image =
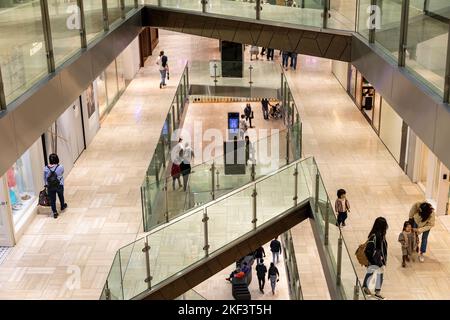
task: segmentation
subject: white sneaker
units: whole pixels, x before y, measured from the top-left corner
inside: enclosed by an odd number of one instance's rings
[[[419,255],[419,256],[418,260],[423,263],[424,261],[425,260],[423,255]]]

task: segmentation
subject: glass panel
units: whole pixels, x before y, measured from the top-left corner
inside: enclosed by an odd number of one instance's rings
[[[355,18],[356,20],[357,1],[341,0],[330,0],[330,17],[328,20],[328,27],[330,28],[344,30],[355,31],[356,23]]]
[[[116,254],[111,267],[110,272],[108,276],[108,287],[110,291],[111,299],[112,300],[123,300],[122,284],[121,279],[122,281],[122,274],[120,256],[120,252],[119,250]]]
[[[116,64],[114,60],[107,68],[105,71],[106,75],[107,99],[108,97],[108,108],[114,103],[118,93],[117,77],[116,70]]]
[[[146,238],[141,238],[136,241],[128,246],[121,249],[121,251],[126,250],[131,252],[128,264],[122,268],[126,271],[124,271],[123,282],[123,291],[124,299],[127,300],[132,298],[138,294],[144,291],[148,288],[148,284],[144,281],[147,277],[147,273],[146,254],[143,250],[145,246],[145,242]],[[129,247],[133,247],[130,251]]]
[[[375,101],[373,113],[373,126],[374,128],[377,133],[379,132],[380,122],[381,103],[381,96],[379,93],[375,92]]]
[[[120,0],[107,0],[108,16],[109,24],[111,25],[118,21],[121,17],[121,13]]]
[[[295,166],[287,168],[275,175],[269,177],[257,183],[257,226],[259,226],[280,214],[286,211],[294,206],[295,186],[295,178],[294,174],[295,170]],[[300,202],[305,199],[299,199]],[[274,199],[278,199],[275,202]]]
[[[263,7],[261,14],[261,19],[296,24],[319,27],[323,26],[323,20],[322,16],[324,8],[322,0],[305,0],[305,4],[303,8],[297,7],[296,1],[288,0],[269,0]]]
[[[372,19],[373,21],[374,16],[371,16],[372,11],[371,8],[371,0],[360,0],[359,5],[358,29],[358,33],[359,33],[367,39],[369,39],[369,27],[371,24]]]
[[[162,7],[188,10],[198,11],[202,11],[202,8],[201,1],[183,0],[161,0],[161,5]]]
[[[253,217],[252,213],[253,211],[252,206],[253,200],[252,196],[253,190],[253,186],[251,186],[227,198],[208,207],[207,211],[209,219],[208,224],[208,233],[210,248],[210,254],[254,229],[252,222]]]
[[[60,64],[72,55],[75,51],[79,50],[81,45],[80,40],[80,13],[76,0],[71,0],[63,2],[59,0],[50,0],[48,3],[51,28],[53,46],[56,65]]]
[[[409,11],[406,66],[428,82],[434,89],[443,95],[444,87],[444,82],[446,66],[446,57],[448,49],[448,39],[449,23],[444,21],[441,17],[443,16],[449,19],[450,13],[450,4],[447,0],[428,1],[429,5],[428,12],[423,11],[423,5],[417,1],[411,1]]]
[[[117,69],[118,89],[121,94],[125,89],[126,85],[125,81],[125,77],[124,72],[125,72],[124,67],[124,55],[122,54],[118,56],[116,60],[117,65]]]
[[[381,45],[382,49],[397,59],[398,55],[400,36],[401,10],[401,1],[393,0],[384,0],[382,1],[378,1],[378,4],[381,15],[380,24],[376,26],[376,31],[375,39],[377,44]]]
[[[2,3],[0,10],[0,28],[1,32],[0,43],[0,64],[5,93],[6,103],[9,103],[16,98],[34,84],[40,78],[46,74],[48,70],[42,24],[40,3],[35,1],[18,5],[9,1],[6,3]]]
[[[126,0],[124,1],[125,3],[125,13],[127,13],[133,9],[134,9],[134,4],[135,4],[134,2],[136,1],[132,0]]]
[[[341,266],[341,285],[343,289],[345,296],[346,300],[353,300],[355,295],[354,290],[357,284],[359,288],[359,283],[357,278],[357,274],[351,259],[351,257],[344,241],[343,242]],[[364,295],[360,292],[358,299],[363,301]]]
[[[196,262],[205,257],[204,244],[204,237],[203,208],[175,223],[171,224],[160,230],[148,236],[149,245],[151,246],[150,253],[150,267],[152,279],[151,285],[155,286],[162,281],[179,272]],[[210,224],[211,220],[207,222]]]
[[[84,13],[85,17],[86,35],[87,41],[89,42],[95,38],[98,35],[103,32],[103,20],[102,1],[96,0],[83,0]]]
[[[207,9],[206,9],[208,13],[212,13],[219,14],[256,19],[255,3],[251,3],[252,1],[245,2],[239,1],[217,0],[209,0],[208,2]]]

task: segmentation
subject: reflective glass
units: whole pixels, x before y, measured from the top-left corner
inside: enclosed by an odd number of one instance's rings
[[[342,30],[355,31],[356,24],[356,20],[357,0],[330,0],[330,14],[327,27],[329,28],[338,29]]]
[[[369,39],[369,29],[371,28],[374,17],[374,12],[372,9],[371,4],[371,0],[360,0],[359,3],[358,13],[359,15],[357,28],[358,26],[358,33],[365,37],[367,39]]]
[[[183,0],[161,0],[161,5],[162,7],[188,10],[197,11],[202,11],[202,8],[201,1]]]
[[[84,14],[85,18],[86,36],[88,42],[92,41],[96,36],[103,32],[104,28],[103,21],[103,16],[102,1],[96,0],[83,0]]]
[[[401,1],[391,0],[385,0],[381,1],[378,1],[379,12],[380,14],[379,20],[376,18],[375,40],[377,44],[381,46],[382,49],[397,60],[399,47],[400,35],[401,16],[401,12],[402,8]],[[377,17],[377,14],[374,15]]]
[[[0,64],[5,94],[7,104],[24,92],[48,72],[46,53],[41,15],[40,1],[36,1],[20,4],[10,1],[0,3]]]
[[[255,1],[241,1],[219,0],[209,0],[208,2],[206,11],[209,13],[221,14],[226,15],[256,19]]]
[[[108,20],[110,25],[111,25],[118,21],[121,17],[121,13],[120,0],[107,0],[108,16]]]
[[[301,1],[285,0],[287,1],[273,0],[269,0],[262,6],[261,19],[309,26],[319,27],[323,27],[323,9],[324,11],[323,1],[319,0],[305,0],[303,7]]]

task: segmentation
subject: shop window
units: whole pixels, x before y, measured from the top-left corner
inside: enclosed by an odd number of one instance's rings
[[[22,217],[25,212],[32,204],[36,198],[33,179],[29,150],[22,157],[18,159],[14,165],[7,171],[6,177],[11,207],[15,224]]]

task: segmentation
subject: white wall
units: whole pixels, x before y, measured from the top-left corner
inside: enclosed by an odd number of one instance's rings
[[[86,148],[88,148],[94,137],[100,128],[100,123],[99,119],[100,117],[99,112],[99,108],[97,86],[95,81],[93,87],[95,106],[95,112],[89,117],[87,98],[87,90],[83,92],[81,96],[83,113],[84,126],[86,143]]]
[[[333,73],[344,88],[346,91],[348,87],[347,85],[348,69],[348,63],[334,60],[332,60],[332,73]]]
[[[140,60],[139,51],[139,37],[136,37],[129,45],[121,54],[123,59],[124,67],[124,75],[126,80],[132,80],[135,76],[139,69]]]
[[[402,133],[402,127],[403,121],[401,117],[394,111],[387,101],[383,99],[382,102],[381,114],[380,137],[381,139],[392,154],[398,163],[400,160],[401,143]]]

